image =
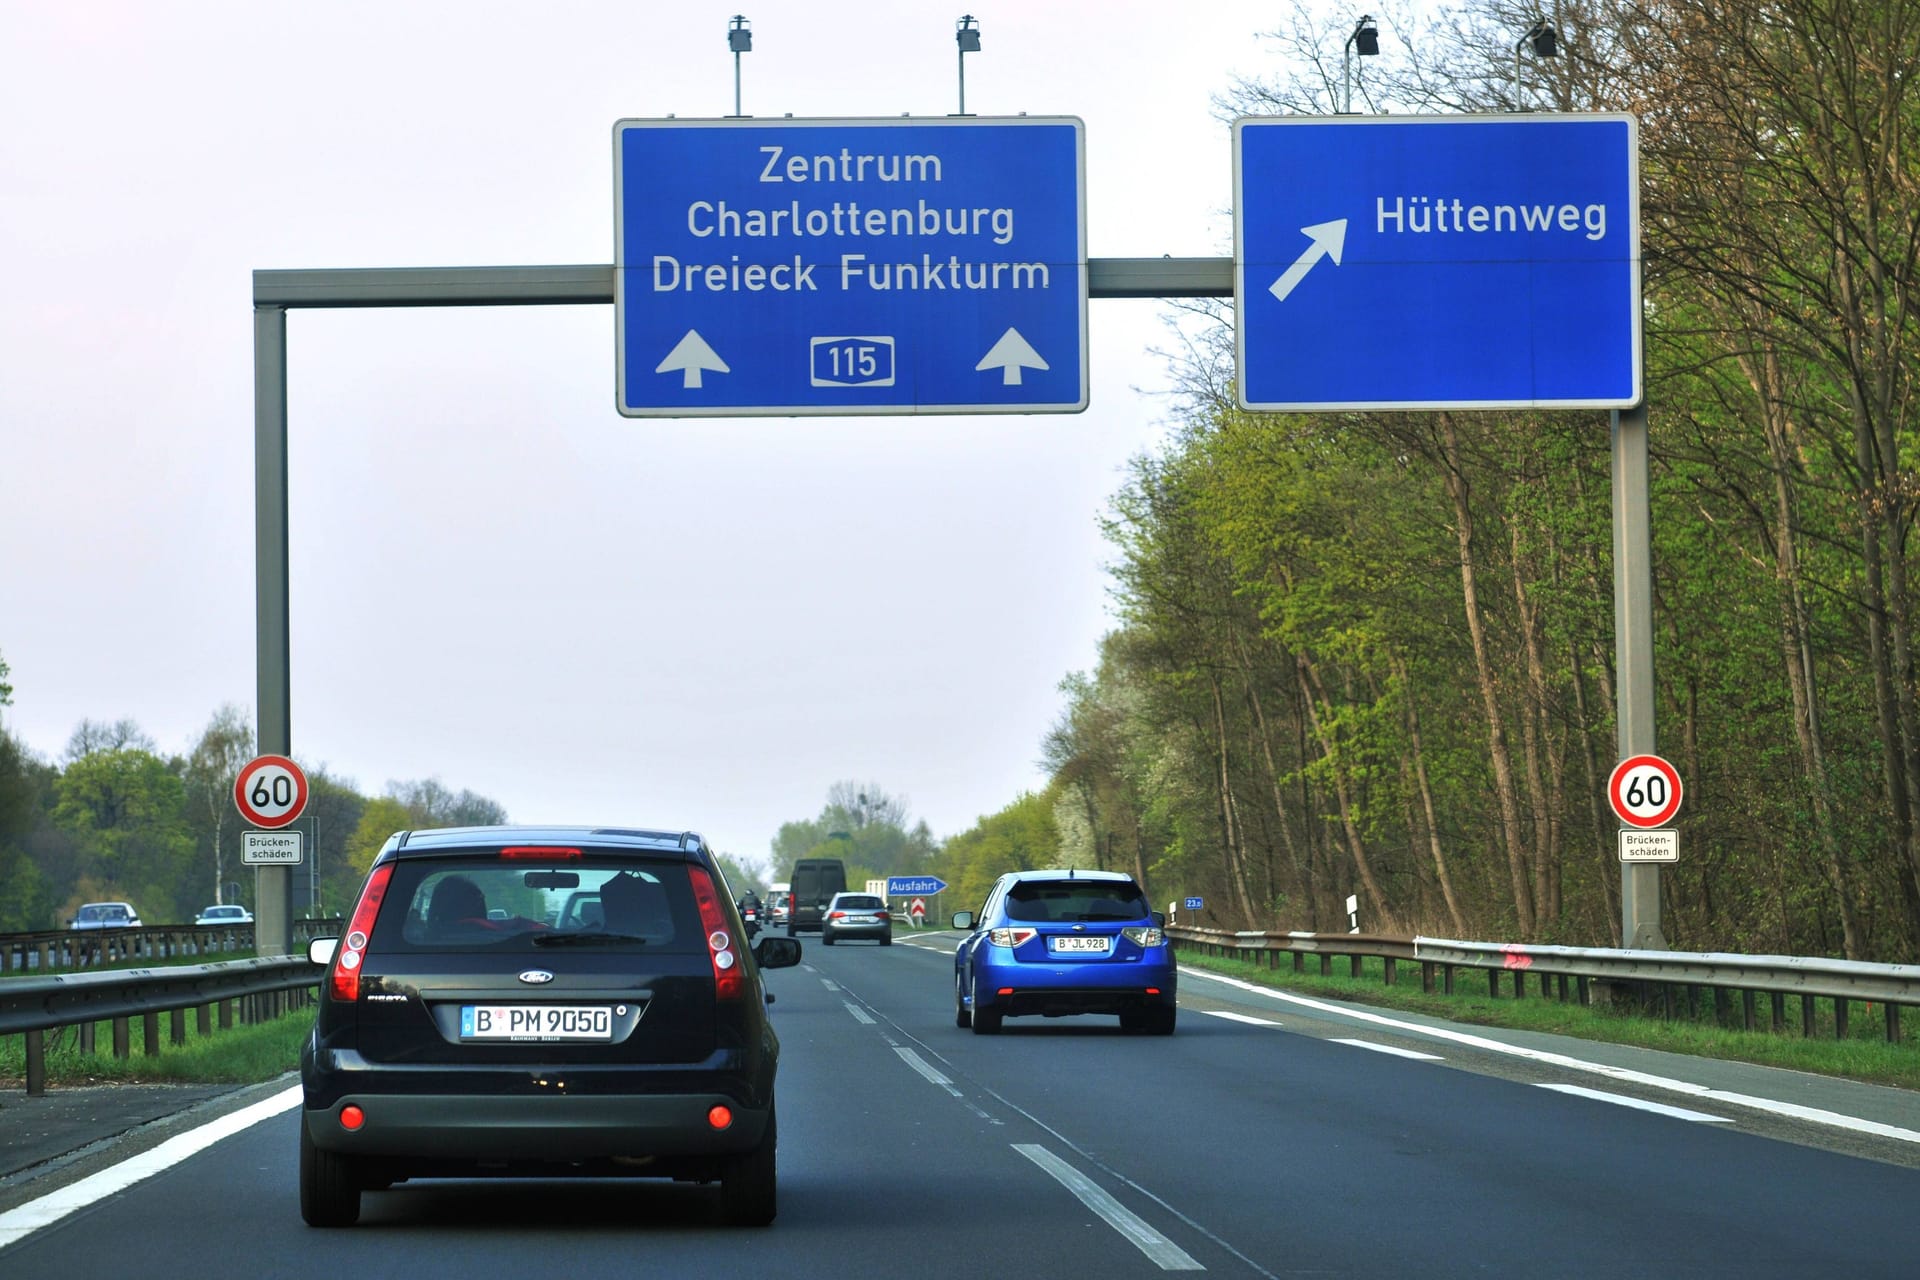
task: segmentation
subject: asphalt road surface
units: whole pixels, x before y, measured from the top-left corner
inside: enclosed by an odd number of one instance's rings
[[[647,1181],[411,1183],[367,1196],[358,1228],[321,1232],[304,1227],[297,1209],[295,1111],[280,1111],[147,1178],[0,1248],[0,1273],[14,1275],[459,1277],[524,1276],[1013,1276],[1041,1280],[1202,1270],[1228,1276],[1443,1277],[1914,1277],[1920,1263],[1920,1098],[1908,1092],[1271,996],[1193,974],[1182,975],[1180,1027],[1172,1038],[1121,1034],[1112,1018],[1010,1020],[1000,1036],[977,1036],[953,1025],[950,935],[926,934],[885,947],[806,943],[804,965],[768,975],[780,1037],[780,1216],[766,1231],[717,1226],[711,1189]]]

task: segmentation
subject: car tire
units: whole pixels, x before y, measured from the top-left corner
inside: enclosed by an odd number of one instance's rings
[[[1177,1008],[1170,1005],[1152,1011],[1148,1014],[1146,1029],[1150,1034],[1163,1036],[1173,1034],[1176,1026]]]
[[[962,994],[962,985],[960,977],[956,974],[954,983],[955,1025],[959,1028],[965,1029],[972,1026],[972,1017],[964,1002]]]
[[[833,935],[829,932],[823,929],[822,934],[822,946],[833,946]]]
[[[1148,1015],[1146,1011],[1136,1010],[1129,1010],[1119,1013],[1119,1024],[1122,1031],[1132,1033],[1146,1031],[1148,1024]]]
[[[361,1188],[351,1159],[315,1147],[306,1126],[304,1113],[300,1119],[299,1195],[302,1217],[311,1228],[330,1228],[352,1226],[360,1213]]]
[[[770,1107],[764,1137],[754,1150],[732,1158],[723,1171],[720,1186],[720,1210],[723,1223],[729,1226],[768,1226],[777,1213],[777,1116]]]
[[[999,1008],[981,1005],[976,985],[971,1020],[973,1032],[977,1035],[997,1035],[1001,1029],[1004,1013]]]
[[[891,935],[886,935],[879,938],[880,945],[885,946],[891,945],[893,940]]]

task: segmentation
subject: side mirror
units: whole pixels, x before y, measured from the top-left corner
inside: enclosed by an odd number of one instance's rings
[[[320,937],[309,940],[307,951],[308,960],[315,965],[324,966],[331,964],[339,940],[334,937]]]
[[[953,913],[951,923],[953,928],[971,930],[973,926],[973,913],[966,911]]]
[[[793,938],[770,936],[761,939],[752,949],[756,961],[761,968],[772,969],[795,966],[800,962],[802,951],[801,944]]]
[[[1164,929],[1167,924],[1167,917],[1165,912],[1153,911],[1151,915],[1155,925]]]

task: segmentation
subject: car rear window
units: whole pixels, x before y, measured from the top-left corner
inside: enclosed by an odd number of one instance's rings
[[[1032,923],[1055,921],[1082,922],[1111,922],[1144,919],[1151,911],[1139,887],[1130,881],[1059,880],[1055,881],[1023,881],[1013,886],[1008,895],[1006,913],[1010,920]]]
[[[589,945],[604,951],[676,952],[700,949],[705,943],[684,862],[589,855],[566,863],[527,863],[485,854],[469,858],[404,859],[398,862],[371,941],[374,951],[402,954],[481,950],[536,953],[560,946]]]
[[[80,907],[77,917],[80,921],[93,922],[129,919],[128,909],[118,904],[92,904]]]
[[[879,897],[871,895],[842,895],[839,899],[840,909],[873,910],[881,908],[884,904]]]

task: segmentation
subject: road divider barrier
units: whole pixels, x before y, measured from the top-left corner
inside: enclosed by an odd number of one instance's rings
[[[1787,1027],[1786,997],[1798,996],[1802,1035],[1815,1036],[1817,1000],[1831,1001],[1836,1037],[1847,1038],[1851,1004],[1881,1005],[1887,1042],[1901,1042],[1901,1008],[1920,1005],[1920,965],[1878,964],[1826,958],[1588,948],[1341,933],[1231,931],[1172,925],[1166,931],[1177,951],[1238,959],[1278,969],[1280,955],[1291,955],[1293,972],[1305,972],[1308,958],[1318,956],[1320,975],[1331,976],[1336,958],[1348,959],[1350,977],[1361,977],[1364,959],[1380,959],[1385,985],[1397,985],[1399,963],[1419,964],[1423,992],[1455,994],[1457,969],[1485,971],[1491,997],[1502,995],[1503,978],[1514,999],[1526,998],[1530,977],[1537,976],[1539,996],[1590,1005],[1597,1002],[1656,1011],[1671,1019],[1683,1004],[1689,1017],[1698,1017],[1701,992],[1709,993],[1717,1023],[1734,1025],[1733,1002],[1739,1000],[1738,1026],[1758,1030],[1757,996],[1769,997],[1770,1028],[1777,1031]]]

